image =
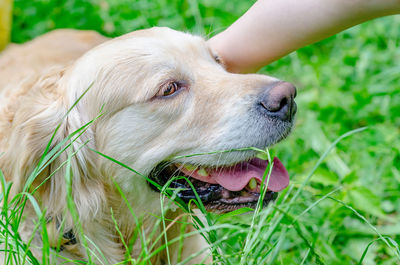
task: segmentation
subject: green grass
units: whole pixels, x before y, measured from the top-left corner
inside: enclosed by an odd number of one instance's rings
[[[291,176],[291,186],[281,193],[275,204],[254,215],[249,214],[223,217],[210,216],[209,221],[215,223],[211,230],[203,229],[206,235],[217,234],[215,257],[226,264],[399,264],[399,251],[396,243],[400,238],[400,88],[400,17],[388,17],[369,22],[346,31],[321,42],[304,48],[264,68],[261,72],[295,83],[298,88],[298,112],[295,130],[289,138],[272,149],[272,154],[278,156],[288,169]],[[158,25],[208,36],[220,31],[231,23],[252,4],[246,1],[211,0],[139,1],[118,0],[90,1],[77,0],[39,1],[15,0],[12,41],[23,42],[54,28],[66,27],[84,29],[94,29],[108,36],[115,36],[137,29]],[[1,230],[2,237],[29,260],[34,260],[26,245],[19,243],[15,230],[19,219],[7,218],[3,208],[2,216],[10,229]],[[368,128],[350,135],[335,143],[340,136],[363,127]],[[23,264],[22,260],[16,259],[15,264]],[[326,151],[334,147],[326,156]]]

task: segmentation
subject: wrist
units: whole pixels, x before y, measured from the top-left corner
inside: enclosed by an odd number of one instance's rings
[[[240,72],[240,70],[236,69],[235,65],[234,65],[236,57],[234,55],[238,52],[232,51],[231,50],[231,46],[229,45],[230,39],[229,41],[229,36],[227,36],[226,31],[224,31],[209,39],[207,42],[209,46],[218,56],[221,63],[227,71],[232,72]]]

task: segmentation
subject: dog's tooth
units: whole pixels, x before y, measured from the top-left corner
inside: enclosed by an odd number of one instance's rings
[[[193,171],[196,170],[197,166],[189,164],[185,164],[183,167],[187,170],[189,171]]]
[[[198,176],[199,175],[205,177],[209,176],[209,175],[206,170],[202,167],[197,171]]]
[[[248,184],[248,188],[251,190],[254,190],[257,186],[257,182],[255,178],[251,178],[251,179]]]

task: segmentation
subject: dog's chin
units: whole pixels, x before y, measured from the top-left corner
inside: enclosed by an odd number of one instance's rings
[[[274,200],[278,192],[286,188],[289,182],[289,177],[285,168],[277,158],[274,158],[272,167],[269,172],[268,168],[269,161],[257,158],[253,158],[231,165],[216,166],[173,163],[166,161],[159,163],[150,173],[149,178],[151,181],[157,183],[160,187],[167,186],[169,190],[186,203],[200,198],[207,211],[222,213],[228,212],[245,207],[255,208],[264,189],[260,186],[269,184],[263,198],[263,206]],[[149,184],[154,190],[158,191],[161,189],[150,183]]]

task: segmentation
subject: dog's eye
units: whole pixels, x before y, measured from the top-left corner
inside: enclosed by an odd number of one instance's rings
[[[158,92],[157,96],[160,96],[165,97],[173,94],[179,90],[182,87],[180,83],[176,82],[170,82],[161,87],[160,91]]]

